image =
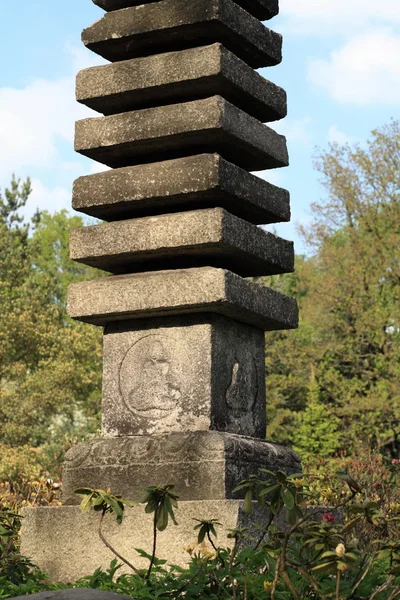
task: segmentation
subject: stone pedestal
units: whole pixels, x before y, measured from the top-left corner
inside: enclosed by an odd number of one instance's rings
[[[111,275],[69,287],[68,310],[72,318],[104,327],[103,425],[101,438],[74,447],[66,456],[63,480],[63,508],[27,510],[23,530],[23,550],[54,578],[70,581],[108,564],[112,557],[96,538],[95,517],[78,513],[76,487],[109,488],[131,500],[141,500],[144,486],[174,484],[180,497],[179,527],[161,534],[160,557],[182,565],[186,557],[183,548],[193,541],[193,518],[219,519],[227,529],[243,525],[241,503],[232,493],[238,482],[263,468],[297,473],[301,468],[297,455],[288,449],[265,440],[266,422],[264,331],[297,328],[299,314],[294,299],[245,278],[291,272],[294,268],[294,245],[257,227],[263,224],[290,220],[289,193],[250,173],[288,165],[286,139],[264,124],[286,117],[286,94],[279,86],[263,78],[255,69],[280,63],[282,38],[260,22],[278,14],[278,0],[93,0],[106,14],[83,32],[83,44],[112,63],[79,72],[77,80],[77,100],[103,114],[76,123],[75,150],[113,169],[77,179],[74,185],[73,208],[107,222],[77,229],[71,233],[71,258],[106,271]],[[108,535],[122,553],[129,557],[137,546],[149,551],[151,519],[145,519],[139,507],[128,514],[123,528],[108,522]]]
[[[241,480],[257,473],[259,468],[289,472],[298,472],[301,468],[297,455],[283,446],[262,440],[227,433],[205,432],[170,434],[166,436],[143,436],[103,439],[76,446],[67,453],[64,471],[63,484],[63,504],[76,504],[80,501],[73,491],[81,486],[110,488],[127,498],[140,501],[143,495],[143,486],[174,484],[181,500],[215,500],[240,498],[240,494],[233,494],[233,490]]]
[[[25,555],[34,557],[41,569],[47,573],[52,581],[74,582],[78,579],[93,573],[99,566],[106,570],[114,556],[98,538],[98,517],[93,513],[82,513],[78,506],[48,507],[23,509],[22,551]],[[223,500],[199,501],[181,502],[176,514],[178,525],[170,525],[165,532],[158,532],[158,558],[168,560],[169,563],[184,566],[190,559],[187,548],[196,543],[198,533],[194,531],[195,519],[217,519],[222,525],[218,530],[218,544],[222,547],[231,547],[232,542],[227,536],[230,529],[247,527],[250,535],[258,538],[259,532],[252,524],[255,519],[259,524],[267,523],[268,513],[256,510],[253,516],[249,517],[244,513],[242,500]],[[152,554],[153,522],[152,515],[145,515],[143,506],[138,506],[128,510],[122,524],[118,526],[113,518],[106,516],[103,530],[106,538],[118,552],[129,560],[138,568],[148,568],[149,561],[137,554],[136,549],[140,549]],[[130,569],[124,565],[119,573],[131,573]]]

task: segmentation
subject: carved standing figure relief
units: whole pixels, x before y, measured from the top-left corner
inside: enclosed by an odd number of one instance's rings
[[[127,406],[131,411],[145,418],[163,418],[173,412],[181,399],[182,394],[176,367],[176,361],[170,340],[156,335],[151,335],[137,341],[128,351],[121,366],[120,375],[120,387],[122,395]]]
[[[232,369],[232,378],[226,394],[226,401],[227,405],[231,410],[234,417],[238,419],[245,414],[249,414],[253,408],[256,401],[258,390],[258,386],[257,367],[253,357],[247,358],[247,361],[244,355],[238,358],[235,354],[234,363]]]

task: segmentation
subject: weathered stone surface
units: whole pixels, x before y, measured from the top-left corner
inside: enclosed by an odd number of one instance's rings
[[[101,439],[78,445],[68,451],[64,468],[63,483],[63,504],[78,504],[80,499],[73,493],[78,487],[109,488],[132,500],[141,500],[143,493],[143,486],[174,484],[181,500],[189,501],[212,500],[221,500],[241,497],[233,492],[239,481],[253,474],[258,474],[258,469],[280,470],[289,473],[301,471],[298,455],[286,447],[263,440],[257,440],[227,433],[207,432],[172,434],[165,436],[139,436],[127,438]]]
[[[108,171],[78,178],[74,184],[72,205],[75,210],[106,220],[120,219],[192,209],[221,206],[232,213],[253,223],[272,223],[290,220],[289,192],[271,184],[226,161],[216,154],[207,154]]]
[[[130,273],[144,271],[203,266],[211,266],[228,269],[245,277],[275,274],[294,271],[294,244],[265,231],[260,228],[234,216],[220,208],[216,208],[135,219],[73,229],[70,234],[70,256],[72,260],[114,273]]]
[[[98,516],[93,513],[82,513],[76,505],[62,507],[44,507],[23,509],[24,515],[22,533],[22,553],[35,559],[35,563],[55,581],[72,582],[93,572],[100,567],[106,570],[114,557],[98,537]],[[243,502],[237,500],[204,501],[200,502],[182,502],[177,511],[178,526],[170,525],[166,531],[157,533],[157,556],[173,564],[185,565],[191,559],[185,548],[196,542],[197,534],[194,530],[195,519],[216,519],[224,526],[218,529],[218,542],[221,546],[230,547],[233,541],[227,538],[228,529],[248,527],[250,535],[258,535],[252,524],[255,520],[261,525],[265,524],[269,516],[268,511],[262,512],[256,509],[252,517],[247,517],[243,510]],[[110,515],[105,516],[104,535],[117,550],[138,568],[146,568],[149,564],[148,560],[138,555],[134,548],[142,549],[151,554],[153,520],[152,515],[146,515],[142,505],[127,510],[123,525],[118,525]],[[132,572],[125,565],[119,572]]]
[[[287,116],[287,102],[284,90],[264,78],[220,44],[128,60],[83,70],[77,76],[76,96],[78,101],[106,115],[213,96],[220,95],[252,116],[264,122],[277,120]]]
[[[68,311],[71,318],[98,325],[104,325],[110,322],[152,317],[202,313],[213,313],[220,314],[265,330],[293,329],[298,325],[298,308],[295,300],[276,291],[248,281],[229,271],[208,267],[201,268],[150,272],[128,275],[116,275],[85,282],[72,284],[69,289],[68,302]]]
[[[261,20],[267,20],[277,15],[279,10],[278,0],[234,0],[237,4]],[[155,1],[153,0],[93,0],[93,3],[107,11],[112,11]]]
[[[281,135],[239,109],[219,96],[213,97],[190,102],[127,112],[121,114],[80,120],[76,123],[75,142],[75,150],[80,153],[111,167],[122,167],[203,153],[217,152],[227,160],[252,171],[288,166],[288,155],[285,137]]]
[[[280,64],[282,57],[282,36],[268,29],[258,20],[230,0],[163,0],[108,13],[102,18],[83,31],[82,40],[86,47],[112,62],[147,55],[205,45],[219,42],[250,65],[256,68]]]
[[[29,600],[132,600],[132,598],[118,594],[94,589],[82,589],[76,588],[74,589],[69,589],[53,591],[47,591],[35,594],[29,594]],[[9,600],[27,600],[27,595],[15,597]]]
[[[143,321],[115,323],[105,327],[104,343],[103,403],[102,407],[103,423],[103,436],[157,435],[180,432],[217,430],[264,439],[266,430],[265,397],[265,344],[263,331],[217,315],[173,317]]]

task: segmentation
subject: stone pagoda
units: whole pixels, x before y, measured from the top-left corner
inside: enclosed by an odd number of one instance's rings
[[[74,490],[79,487],[109,488],[132,500],[140,500],[144,486],[174,484],[181,501],[179,510],[184,530],[170,534],[178,545],[189,544],[190,516],[218,517],[228,526],[236,526],[241,503],[232,491],[239,481],[262,468],[298,471],[298,457],[286,448],[266,441],[265,353],[265,331],[297,328],[298,309],[294,299],[246,279],[294,271],[294,244],[265,231],[258,226],[290,220],[289,193],[250,173],[289,165],[285,138],[263,123],[286,117],[286,92],[255,71],[281,62],[282,37],[261,23],[278,14],[278,0],[92,0],[107,13],[82,33],[85,46],[111,63],[79,72],[77,79],[77,100],[102,114],[76,123],[75,150],[112,169],[80,178],[74,183],[73,208],[105,222],[80,228],[71,232],[71,258],[106,271],[111,275],[70,286],[68,308],[71,318],[104,327],[104,354],[102,436],[68,451],[63,476],[63,508],[27,510],[23,541],[24,551],[57,579],[88,573],[87,548],[98,544],[91,515],[80,515]],[[133,533],[117,533],[118,526],[110,524],[110,536],[132,551],[151,529],[139,508],[131,518]],[[66,555],[56,557],[47,550],[50,538],[38,543],[38,530],[47,531],[52,541],[63,539]],[[108,564],[111,555],[98,547],[93,559]],[[171,557],[171,542],[166,531],[166,558]]]

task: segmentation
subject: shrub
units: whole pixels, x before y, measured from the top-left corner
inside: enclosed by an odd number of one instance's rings
[[[217,535],[221,524],[214,520],[193,522],[198,536],[196,545],[188,547],[189,561],[187,568],[170,565],[156,557],[157,531],[167,528],[169,517],[175,523],[175,512],[178,519],[177,498],[172,486],[147,488],[143,501],[147,512],[153,514],[154,538],[152,555],[139,550],[139,555],[148,559],[148,569],[139,569],[134,566],[134,557],[121,557],[104,537],[101,526],[106,514],[114,515],[122,525],[125,510],[132,504],[109,491],[85,489],[77,490],[83,499],[83,509],[95,509],[99,517],[99,533],[104,542],[124,562],[132,567],[132,574],[117,574],[121,566],[116,558],[105,572],[99,568],[94,574],[77,581],[74,587],[94,588],[116,592],[141,600],[168,598],[235,600],[393,600],[400,597],[400,506],[393,502],[387,513],[388,500],[383,494],[395,495],[391,487],[396,485],[400,463],[389,465],[371,456],[358,460],[339,457],[335,479],[329,466],[326,483],[323,478],[323,462],[319,462],[310,473],[289,475],[280,472],[274,473],[261,469],[259,474],[241,482],[236,489],[244,495],[244,508],[251,515],[257,502],[266,513],[267,526],[259,527],[259,534],[255,539],[245,530],[234,530],[229,533],[231,543],[229,548],[219,547]],[[63,587],[46,583],[38,570],[28,574],[24,570],[22,583],[3,584],[2,598],[35,591]],[[332,486],[332,492],[326,496],[327,485]],[[324,506],[318,506],[322,496]],[[360,480],[354,476],[359,471]],[[354,471],[347,470],[350,464]],[[375,467],[380,477],[375,476]]]
[[[24,582],[27,578],[33,566],[31,562],[20,554],[19,547],[19,539],[18,535],[21,523],[21,516],[16,512],[15,507],[11,507],[0,503],[0,577],[9,581],[14,584],[18,584]]]
[[[20,477],[13,480],[0,483],[0,502],[4,505],[13,506],[17,509],[23,507],[46,506],[56,506],[61,505],[60,494],[61,496],[61,484],[43,476],[36,478],[28,478]]]
[[[13,447],[2,444],[0,444],[0,482],[5,481],[13,481],[25,476],[34,477],[39,477],[43,470],[43,468],[40,462],[40,455],[37,449],[30,448],[29,446]]]

